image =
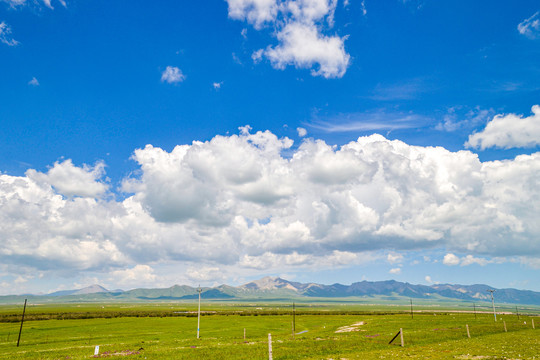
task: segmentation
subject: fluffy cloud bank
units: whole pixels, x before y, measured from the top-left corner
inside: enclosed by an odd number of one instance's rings
[[[517,147],[528,148],[540,145],[540,106],[535,104],[532,108],[533,115],[526,117],[514,114],[502,115],[497,115],[486,125],[485,129],[480,132],[470,135],[468,140],[465,145],[469,147],[484,149],[494,147],[505,148],[505,149]]]
[[[339,78],[344,75],[349,64],[350,56],[345,50],[344,43],[347,37],[327,36],[322,33],[325,26],[332,27],[337,0],[227,0],[229,7],[229,17],[238,20],[244,20],[259,30],[267,25],[271,25],[276,29],[275,36],[278,41],[278,46],[269,46],[265,49],[261,49],[255,52],[252,57],[258,63],[263,55],[268,58],[274,68],[283,69],[290,64],[298,68],[312,69],[312,76],[322,76],[326,78]]]
[[[171,152],[149,145],[134,152],[133,159],[141,166],[136,176],[124,179],[122,189],[126,195],[123,200],[115,200],[104,177],[104,164],[78,167],[68,160],[56,163],[45,173],[29,169],[25,176],[0,175],[0,245],[0,262],[8,267],[25,265],[42,271],[63,269],[68,271],[107,270],[127,283],[140,273],[150,280],[155,276],[148,265],[164,263],[206,263],[202,270],[190,269],[188,276],[194,279],[207,279],[220,273],[220,267],[281,270],[301,267],[346,265],[374,261],[377,250],[408,250],[439,249],[472,255],[459,259],[455,255],[444,257],[447,264],[483,263],[479,256],[526,256],[530,259],[540,258],[540,222],[540,153],[519,156],[513,160],[482,162],[470,151],[451,152],[443,148],[413,146],[378,135],[363,137],[340,147],[331,146],[320,140],[305,139],[289,158],[281,153],[291,153],[292,140],[277,137],[269,131],[252,133],[245,126],[239,135],[217,136],[209,141],[176,146]],[[387,259],[392,263],[399,263],[402,257],[392,252]]]

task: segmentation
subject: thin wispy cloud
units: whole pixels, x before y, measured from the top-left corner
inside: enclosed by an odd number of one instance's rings
[[[231,55],[232,56],[232,60],[237,64],[239,65],[243,65],[243,63],[239,56],[237,54],[233,52]]]
[[[0,42],[9,46],[15,46],[19,44],[18,40],[13,39],[11,35],[12,31],[10,26],[4,22],[0,22]]]
[[[51,0],[42,0],[44,4],[48,7],[52,9],[53,7],[51,3]],[[58,0],[58,1],[62,6],[66,7],[67,5],[65,1],[63,0]]]
[[[376,111],[372,112],[348,114],[344,114],[321,119],[316,119],[306,125],[311,128],[331,133],[339,132],[362,131],[383,131],[424,127],[429,123],[431,119],[422,115],[397,112]]]
[[[42,1],[34,0],[33,1],[27,0],[0,0],[0,3],[7,3],[10,8],[15,9],[23,7],[30,5],[38,7],[42,7],[43,5],[50,9],[54,9],[51,0],[40,0]],[[6,23],[3,20],[0,24],[0,43],[10,46],[14,46],[19,45],[19,41],[15,40],[12,36],[12,30],[10,26]],[[57,0],[64,7],[68,6],[64,0]]]
[[[4,2],[8,4],[10,7],[15,8],[24,6],[28,5],[41,6],[41,4],[51,9],[54,9],[53,4],[51,0],[0,0],[0,2]],[[67,6],[66,2],[63,0],[58,0],[58,3],[65,7]]]
[[[420,79],[415,79],[407,81],[391,84],[378,84],[373,91],[371,96],[369,96],[370,99],[382,101],[410,100],[418,98],[422,94],[429,90],[424,81]]]
[[[455,106],[449,108],[443,118],[435,127],[436,130],[450,132],[455,132],[461,130],[471,130],[478,126],[486,123],[495,115],[495,111],[492,109],[484,109],[477,107],[471,109],[465,106]]]
[[[517,27],[519,33],[531,39],[535,39],[540,37],[540,10],[528,18],[522,21]]]
[[[0,2],[4,2],[8,4],[10,7],[15,8],[26,4],[26,0],[1,0]]]

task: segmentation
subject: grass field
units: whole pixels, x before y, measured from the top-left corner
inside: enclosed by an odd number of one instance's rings
[[[310,306],[306,304],[298,306],[296,318],[296,336],[292,336],[292,318],[289,304],[212,304],[205,307],[206,312],[201,318],[201,339],[196,339],[197,318],[194,304],[160,303],[156,304],[84,304],[28,306],[20,346],[16,347],[20,323],[14,321],[20,314],[21,307],[0,306],[0,359],[84,359],[93,358],[95,346],[100,345],[100,358],[162,359],[268,359],[268,333],[272,334],[273,359],[393,359],[397,358],[468,359],[540,359],[540,317],[531,314],[517,318],[515,314],[499,315],[496,324],[491,313],[478,314],[440,311],[432,308],[417,309],[413,318],[405,311],[406,307],[341,305],[337,304]],[[405,346],[401,348],[399,336],[391,346],[387,343],[403,328]],[[465,324],[469,324],[471,339],[467,337]],[[531,321],[534,317],[537,330],[532,329]],[[503,320],[507,329],[505,333]]]

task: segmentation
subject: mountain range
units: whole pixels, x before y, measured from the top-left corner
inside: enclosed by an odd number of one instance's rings
[[[540,293],[528,290],[506,289],[495,289],[487,285],[456,285],[450,284],[416,285],[393,280],[372,282],[368,281],[355,282],[350,285],[335,284],[329,285],[294,282],[277,277],[267,277],[238,286],[221,285],[216,287],[202,287],[201,297],[206,300],[236,300],[240,301],[259,300],[280,300],[295,299],[308,301],[313,300],[347,298],[351,300],[357,299],[400,300],[411,298],[438,301],[463,301],[470,302],[491,301],[489,290],[495,290],[496,303],[540,305]],[[9,296],[0,296],[0,303],[16,302],[25,297],[35,301],[45,302],[112,301],[187,300],[199,298],[197,288],[184,285],[177,285],[167,288],[146,289],[142,288],[127,291],[119,290],[109,290],[99,285],[93,285],[82,289],[61,291],[45,295]]]

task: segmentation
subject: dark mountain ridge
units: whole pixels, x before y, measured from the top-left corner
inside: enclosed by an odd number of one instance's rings
[[[491,301],[489,290],[495,289],[495,298],[497,303],[540,305],[540,292],[514,289],[496,289],[485,284],[465,285],[451,284],[417,285],[393,280],[381,281],[363,281],[345,285],[337,283],[329,285],[293,282],[277,277],[266,277],[238,286],[221,285],[216,287],[203,287],[201,297],[205,299],[220,300],[250,300],[303,299],[316,298],[320,299],[345,298],[380,298],[390,300],[400,298],[424,299],[477,302],[484,301]],[[17,301],[21,298],[28,297],[36,301],[49,302],[104,301],[138,301],[161,300],[192,300],[198,298],[197,288],[185,285],[175,285],[169,288],[147,289],[142,288],[126,291],[118,290],[110,291],[99,285],[93,285],[84,289],[60,291],[45,295],[13,296],[0,296],[0,302],[4,303]]]

